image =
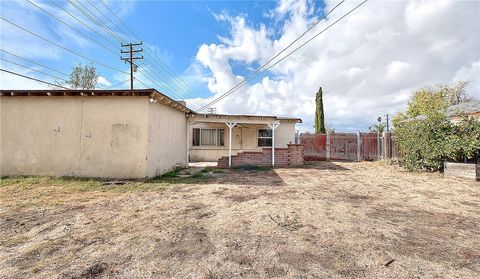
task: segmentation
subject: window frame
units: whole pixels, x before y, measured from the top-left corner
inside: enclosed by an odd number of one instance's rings
[[[272,147],[273,145],[273,135],[274,131],[270,128],[258,128],[257,131],[257,147],[264,148]],[[260,134],[260,130],[270,130],[272,132],[272,136],[268,137],[260,137],[259,132]],[[272,144],[268,146],[269,145],[263,146],[259,145],[259,139],[270,139],[272,140]]]
[[[192,146],[197,147],[225,147],[225,128],[194,128],[192,130]],[[215,144],[213,145],[208,145],[202,144],[202,130],[215,130]],[[195,129],[199,130],[199,143],[198,145],[194,145],[193,143],[194,137],[193,137]],[[223,130],[223,140],[224,144],[223,145],[219,145],[219,135],[221,130]]]

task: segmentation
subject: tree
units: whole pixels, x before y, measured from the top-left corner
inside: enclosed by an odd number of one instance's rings
[[[386,124],[384,123],[378,123],[380,124],[376,124],[371,127],[370,126],[370,130],[373,132],[376,132],[383,133],[386,127]]]
[[[465,81],[460,81],[456,83],[451,85],[444,85],[439,88],[443,92],[445,100],[449,106],[454,105],[460,104],[460,103],[472,101],[474,98],[468,95],[465,90],[469,83]]]
[[[456,83],[452,84],[438,85],[440,86],[422,88],[414,92],[412,97],[408,104],[406,112],[397,114],[393,119],[394,125],[406,119],[413,118],[421,115],[427,117],[442,114],[447,107],[472,100],[474,99],[468,95],[465,90],[469,83],[462,81]]]
[[[326,133],[325,124],[324,114],[323,103],[323,94],[322,87],[320,87],[318,92],[316,94],[316,105],[315,120],[314,125],[315,129],[315,133],[320,134],[324,134]]]
[[[429,116],[434,115],[439,113],[448,106],[443,90],[436,90],[433,88],[422,88],[424,89],[417,90],[408,104],[407,113],[407,117],[415,117],[419,115]]]
[[[70,79],[64,82],[60,82],[56,81],[56,83],[60,86],[68,87],[72,89],[95,89],[98,79],[99,75],[97,74],[96,69],[93,64],[82,66],[82,63],[79,64],[72,68],[72,72],[70,74]]]

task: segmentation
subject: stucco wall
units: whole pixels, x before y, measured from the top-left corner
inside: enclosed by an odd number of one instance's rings
[[[216,161],[223,156],[228,156],[228,148],[229,128],[223,123],[202,123],[192,123],[189,129],[198,128],[220,128],[225,129],[225,146],[211,147],[213,146],[193,146],[193,141],[191,135],[188,143],[190,148],[189,153],[191,161]],[[252,124],[239,124],[232,129],[232,154],[234,155],[242,151],[261,151],[263,147],[258,147],[258,129],[269,129],[268,125]],[[281,121],[280,124],[275,131],[275,147],[280,148],[286,148],[288,144],[295,142],[295,122]]]
[[[148,97],[95,97],[67,96],[65,97],[1,97],[0,101],[1,151],[0,169],[1,175],[41,175],[64,176],[132,178],[146,176],[146,160]]]
[[[179,111],[173,108],[156,103],[149,104],[148,127],[147,167],[147,176],[152,177],[160,175],[172,169],[177,165],[188,165],[187,159],[186,132],[187,134],[185,113]]]

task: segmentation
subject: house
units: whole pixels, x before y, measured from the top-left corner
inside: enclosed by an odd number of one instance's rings
[[[297,118],[286,118],[271,116],[199,114],[186,107],[184,103],[172,99],[154,89],[138,89],[136,90],[0,90],[1,141],[0,172],[1,176],[16,175],[37,175],[129,178],[156,177],[180,165],[187,166],[189,161],[219,161],[221,166],[233,166],[241,164],[273,164],[281,166],[303,163],[303,149],[295,144],[295,124],[302,121]]]
[[[448,107],[445,112],[446,114],[451,120],[454,123],[460,122],[462,118],[467,117],[472,117],[476,118],[480,120],[480,100],[470,100],[472,101],[465,102],[455,105]]]

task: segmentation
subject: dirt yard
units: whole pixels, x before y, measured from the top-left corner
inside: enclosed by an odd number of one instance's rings
[[[480,271],[480,183],[454,179],[446,179],[437,174],[407,173],[396,167],[381,163],[316,163],[299,168],[214,171],[206,170],[189,178],[171,176],[153,181],[135,182],[123,185],[106,184],[93,180],[55,179],[38,177],[2,179],[0,189],[0,278],[273,278],[478,278]]]

